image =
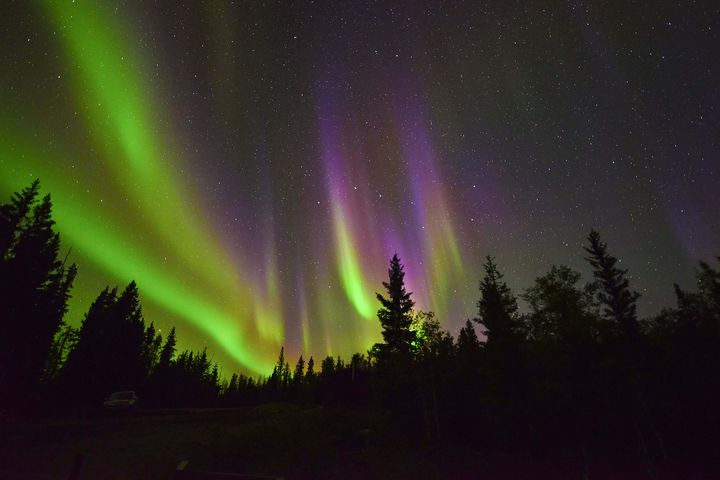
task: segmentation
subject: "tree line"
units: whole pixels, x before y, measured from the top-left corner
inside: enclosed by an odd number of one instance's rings
[[[276,365],[268,377],[253,378],[239,373],[223,379],[205,351],[177,351],[174,327],[165,338],[143,317],[137,285],[132,281],[124,290],[106,287],[93,302],[78,329],[63,321],[77,268],[61,258],[59,236],[53,229],[50,196],[40,197],[37,181],[0,206],[0,384],[7,388],[0,407],[8,411],[47,407],[50,396],[54,405],[88,407],[113,390],[132,389],[150,406],[241,406],[273,401],[382,408],[390,413],[395,428],[431,441],[466,441],[480,448],[562,449],[583,464],[603,451],[645,460],[651,465],[671,455],[689,455],[711,445],[700,438],[717,438],[720,394],[720,271],[700,261],[694,292],[675,286],[676,306],[642,320],[637,313],[639,294],[632,289],[627,274],[596,231],[590,231],[582,254],[592,268],[593,278],[585,280],[568,266],[556,265],[518,295],[508,287],[496,262],[487,256],[480,276],[477,309],[455,338],[442,328],[434,313],[419,311],[405,288],[403,265],[396,254],[391,260],[383,293],[377,294],[382,341],[346,360],[328,355],[317,366],[313,357],[297,359],[292,368],[282,348]],[[518,310],[518,298],[527,302],[528,312]]]

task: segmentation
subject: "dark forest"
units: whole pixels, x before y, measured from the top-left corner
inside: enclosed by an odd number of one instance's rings
[[[93,417],[105,396],[117,390],[135,390],[142,402],[134,414],[180,408],[232,409],[269,404],[290,404],[302,409],[321,408],[379,412],[383,425],[359,429],[355,441],[372,442],[378,435],[425,446],[450,445],[487,459],[500,452],[534,458],[551,458],[575,472],[568,478],[592,478],[597,464],[636,464],[647,478],[663,478],[669,465],[710,465],[718,439],[720,387],[720,271],[700,261],[694,290],[686,290],[675,284],[676,306],[649,318],[638,318],[636,307],[639,295],[597,231],[590,231],[582,254],[594,271],[591,280],[562,265],[554,266],[522,292],[512,292],[503,280],[502,268],[488,255],[479,276],[477,308],[454,339],[433,313],[416,310],[411,293],[405,290],[403,264],[398,254],[390,260],[387,280],[379,285],[377,319],[384,341],[348,358],[287,358],[281,349],[275,369],[259,379],[239,373],[221,377],[209,351],[178,351],[174,328],[164,338],[143,315],[140,299],[142,285],[109,286],[100,291],[78,328],[65,324],[64,315],[78,268],[71,263],[72,253],[61,253],[59,234],[54,230],[50,195],[41,197],[37,180],[0,207],[0,306],[1,310],[0,380],[3,390],[0,420],[7,425],[38,418]],[[517,298],[525,300],[530,311],[520,313]],[[458,464],[468,468],[477,460],[466,459]]]

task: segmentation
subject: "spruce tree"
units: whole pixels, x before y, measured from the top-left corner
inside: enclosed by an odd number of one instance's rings
[[[517,300],[504,281],[492,258],[488,256],[484,265],[485,274],[480,283],[481,298],[478,302],[478,316],[474,321],[485,327],[481,333],[485,336],[485,368],[489,389],[495,393],[500,406],[522,401],[526,387],[526,379],[521,350],[523,338],[522,325],[517,310]]]
[[[71,393],[80,394],[87,403],[93,403],[115,390],[135,390],[141,387],[147,377],[148,371],[145,362],[145,340],[148,335],[145,326],[139,299],[139,293],[135,282],[131,282],[119,296],[116,289],[105,288],[91,306],[79,330],[77,345],[69,354],[62,376]]]
[[[295,367],[293,378],[293,382],[297,384],[302,383],[304,375],[305,362],[302,355],[299,358]]]
[[[15,409],[29,406],[36,397],[40,381],[48,365],[55,336],[63,324],[63,317],[66,312],[72,284],[77,272],[74,264],[68,267],[59,259],[60,235],[54,231],[54,221],[52,217],[52,204],[49,194],[38,201],[39,184],[36,180],[31,186],[12,196],[10,203],[0,205],[0,332],[0,385],[13,386],[7,394],[0,396],[0,405]]]
[[[285,367],[286,362],[284,352],[284,346],[282,346],[277,362],[269,379],[268,380],[268,384],[273,388],[282,388],[283,386]]]
[[[143,348],[142,361],[145,372],[146,375],[150,375],[154,370],[157,365],[162,341],[162,337],[160,333],[157,332],[152,321],[151,323],[145,330],[143,341]]]
[[[474,328],[470,320],[466,320],[465,327],[461,328],[458,336],[458,340],[457,344],[458,348],[458,352],[461,357],[468,358],[480,351],[480,343]]]
[[[109,360],[109,364],[105,365],[108,375],[115,373],[108,386],[110,390],[121,389],[138,389],[145,378],[147,371],[143,363],[143,344],[145,332],[145,326],[139,296],[139,292],[135,282],[131,281],[119,296],[113,310],[111,329],[115,331],[115,339],[108,339],[107,348],[112,354]]]
[[[168,335],[160,353],[158,361],[157,370],[164,370],[170,367],[170,365],[175,355],[176,349],[176,333],[174,325],[170,331]]]
[[[411,314],[414,303],[411,299],[412,292],[406,292],[404,281],[404,270],[396,253],[392,258],[388,272],[389,281],[383,283],[387,293],[387,298],[378,293],[376,295],[382,306],[378,311],[377,315],[382,327],[382,333],[385,344],[385,351],[390,354],[408,355],[415,336],[411,328],[413,319]]]
[[[55,380],[61,370],[67,359],[68,353],[74,349],[77,344],[78,339],[79,329],[65,324],[58,332],[54,338],[49,357],[48,358],[43,376],[44,380]]]
[[[239,378],[237,373],[233,373],[229,382],[225,390],[225,396],[231,398],[229,399],[234,400],[234,398],[237,394],[239,389]]]
[[[608,253],[607,244],[601,241],[599,233],[592,229],[587,238],[590,245],[583,249],[590,255],[586,259],[594,269],[593,274],[599,285],[598,299],[604,307],[604,313],[607,318],[615,321],[620,327],[627,338],[635,339],[640,333],[636,310],[636,303],[641,294],[630,289],[628,279],[626,278],[627,270],[616,267],[619,260]]]
[[[113,309],[117,300],[117,290],[106,287],[98,296],[90,306],[83,320],[78,332],[78,339],[74,349],[69,352],[66,362],[61,372],[61,378],[67,389],[67,397],[80,402],[86,394],[92,397],[110,393],[104,392],[106,385],[108,372],[106,368],[110,362],[109,358],[112,354],[111,345],[116,337],[112,319]],[[88,401],[93,402],[91,397]]]
[[[485,273],[483,278],[480,282],[480,288],[481,297],[478,303],[478,317],[473,320],[485,328],[481,333],[486,337],[485,343],[489,349],[502,348],[516,341],[520,331],[520,324],[517,313],[517,300],[502,278],[503,278],[492,258],[487,255],[484,267]]]
[[[308,361],[307,363],[307,367],[305,375],[305,379],[306,383],[311,383],[314,381],[315,377],[314,364],[314,360],[312,356],[311,356]]]
[[[13,193],[10,203],[4,204],[0,204],[0,258],[4,261],[9,259],[12,255],[11,249],[17,238],[19,232],[21,231],[23,223],[27,222],[27,217],[30,212],[33,205],[36,201],[40,187],[39,180],[35,180],[30,186],[23,189],[22,191]]]
[[[281,383],[283,388],[287,388],[290,385],[292,378],[289,362],[287,361],[286,361],[282,369],[281,379]]]
[[[322,360],[321,365],[321,374],[323,377],[327,377],[331,375],[335,372],[335,360],[332,356],[328,356]]]

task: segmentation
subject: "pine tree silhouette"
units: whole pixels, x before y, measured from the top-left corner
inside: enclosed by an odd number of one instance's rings
[[[466,320],[465,326],[461,328],[458,337],[458,341],[457,343],[459,354],[464,357],[471,357],[476,355],[480,350],[480,343],[474,328],[470,320]]]
[[[484,349],[488,387],[497,403],[497,407],[502,410],[510,405],[522,402],[527,387],[522,356],[522,344],[524,336],[521,320],[517,312],[518,308],[516,298],[504,281],[492,258],[488,256],[484,265],[485,274],[480,283],[481,298],[478,302],[478,317],[473,320],[485,328],[481,333],[485,336]]]
[[[268,383],[271,388],[277,389],[281,389],[286,386],[284,383],[286,375],[285,374],[285,369],[286,361],[284,351],[284,345],[280,351],[277,362],[268,380]]]
[[[114,391],[121,390],[138,390],[144,383],[147,376],[147,366],[145,362],[144,341],[147,334],[140,304],[138,290],[135,282],[131,282],[118,297],[116,289],[105,288],[91,306],[79,330],[77,346],[68,355],[68,359],[62,373],[64,380],[72,395],[79,396],[89,404],[98,402],[105,396]]]
[[[492,258],[488,256],[484,265],[485,274],[480,283],[481,298],[478,302],[478,317],[473,320],[485,328],[481,333],[486,336],[485,344],[491,349],[496,347],[503,348],[516,340],[520,329],[520,324],[517,314],[517,300],[503,280]]]
[[[169,368],[174,357],[176,352],[176,331],[174,325],[170,331],[161,350],[158,361],[157,370],[165,370]]]
[[[605,307],[604,311],[606,316],[614,320],[620,327],[628,339],[635,340],[639,335],[640,331],[636,311],[636,303],[641,294],[630,290],[628,278],[626,278],[627,270],[621,269],[616,266],[618,260],[607,252],[607,243],[601,241],[599,233],[592,229],[587,238],[590,245],[583,249],[590,255],[586,259],[594,269],[593,275],[600,284],[601,289],[598,293],[598,298]]]
[[[324,377],[329,377],[335,372],[336,368],[335,364],[335,360],[332,356],[328,356],[322,360],[321,365],[321,375]]]
[[[0,330],[0,385],[11,386],[4,395],[0,395],[0,405],[14,409],[28,409],[39,399],[38,390],[49,360],[55,336],[63,324],[72,285],[77,272],[75,265],[67,266],[59,259],[60,237],[54,230],[51,197],[47,195],[38,201],[39,182],[35,181],[31,186],[12,196],[10,203],[0,205]]]
[[[408,355],[411,349],[411,345],[414,340],[414,334],[411,329],[412,321],[411,314],[414,304],[411,298],[412,292],[406,292],[404,281],[404,270],[399,258],[396,253],[392,258],[388,272],[389,281],[383,283],[387,293],[387,298],[380,294],[375,294],[382,305],[377,314],[382,328],[382,333],[385,344],[385,349],[388,354]]]
[[[145,376],[149,376],[154,370],[157,365],[162,341],[161,335],[157,332],[152,321],[149,326],[145,330],[142,346],[142,362]]]
[[[112,367],[106,364],[106,368],[110,367],[116,372],[115,379],[117,386],[110,386],[111,390],[129,389],[134,390],[139,389],[145,378],[147,370],[143,362],[143,347],[145,331],[144,319],[139,298],[139,292],[135,282],[131,281],[119,296],[114,309],[114,325],[116,336],[114,344],[108,346],[113,355]]]
[[[312,356],[308,359],[307,365],[307,369],[305,375],[305,382],[309,384],[313,382],[315,379],[316,373],[315,375],[314,366],[314,360]]]
[[[304,374],[305,362],[302,355],[301,355],[298,360],[295,367],[293,377],[293,381],[296,385],[303,382]]]

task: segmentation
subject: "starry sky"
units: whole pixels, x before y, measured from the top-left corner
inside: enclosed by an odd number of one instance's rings
[[[78,326],[90,303],[104,286],[138,282],[146,318],[164,331],[176,325],[181,348],[207,348],[225,370],[267,375],[283,344],[293,359],[300,354],[349,356],[381,339],[375,292],[382,289],[390,256],[397,251],[406,267],[406,281],[419,308],[433,310],[452,333],[474,313],[483,256],[494,255],[510,286],[519,293],[554,264],[567,264],[590,278],[581,247],[590,228],[599,230],[641,294],[640,313],[647,316],[673,304],[672,282],[691,288],[696,261],[720,255],[720,216],[716,194],[720,175],[720,5],[711,1],[449,1],[445,2],[339,1],[163,1],[5,0],[0,7],[0,193],[4,200],[37,177],[52,195],[64,249],[79,268],[67,321]]]

